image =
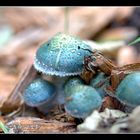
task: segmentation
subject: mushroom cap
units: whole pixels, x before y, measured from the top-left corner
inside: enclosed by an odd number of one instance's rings
[[[76,37],[62,33],[58,33],[53,37],[47,42],[46,42],[37,50],[35,59],[34,64],[35,69],[43,73],[44,74],[60,76],[61,77],[66,76],[77,75],[82,73],[83,67],[84,56],[86,56],[90,55],[90,52],[86,50],[80,49],[82,48],[91,50],[90,46],[84,43],[85,42]]]
[[[55,86],[49,82],[39,78],[37,79],[36,79],[31,83],[27,86],[23,94],[23,97],[26,104],[33,107],[37,107],[47,102],[50,102],[55,96],[56,95]]]
[[[121,102],[131,107],[135,107],[139,105],[140,105],[140,72],[135,72],[133,73],[132,73],[126,76],[121,82],[117,88],[115,94],[116,98]]]
[[[78,76],[74,77],[70,77],[66,82],[64,85],[64,91],[66,94],[66,96],[68,96],[67,93],[68,93],[72,90],[74,86],[80,85],[84,85],[84,81],[79,77]]]
[[[84,85],[77,85],[72,88],[69,93],[64,93],[66,94],[65,96],[66,100],[68,98],[70,99],[68,100],[67,101],[64,105],[66,112],[70,114],[72,116],[78,118],[85,118],[92,113],[93,110],[97,109],[101,106],[102,102],[102,100],[100,96],[96,90],[90,86]]]

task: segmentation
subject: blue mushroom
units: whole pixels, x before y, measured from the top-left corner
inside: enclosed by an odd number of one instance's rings
[[[52,107],[52,103],[51,103],[54,98],[55,98],[56,94],[56,89],[54,85],[49,82],[39,78],[37,79],[36,79],[29,84],[26,88],[23,95],[24,100],[26,104],[33,107],[37,107],[41,112],[45,113]]]
[[[84,85],[82,82],[82,85],[78,79],[77,78],[77,82],[74,83],[73,78],[71,82],[71,80],[67,82],[64,89],[65,97],[66,102],[65,102],[64,106],[67,113],[68,113],[72,116],[78,118],[85,118],[92,113],[93,110],[98,109],[99,109],[102,103],[102,99],[99,94],[95,89],[90,86]]]
[[[76,77],[72,77],[68,79],[64,85],[64,92],[66,93],[68,93],[63,95],[67,95],[71,90],[73,90],[74,87],[78,85],[84,85],[84,81],[79,77],[78,76]]]
[[[90,52],[83,49],[87,49],[91,50],[91,47],[84,43],[85,42],[76,37],[62,33],[57,33],[56,35],[47,42],[46,42],[37,50],[35,59],[34,64],[34,66],[36,69],[44,74],[49,75],[53,75],[62,77],[67,76],[78,75],[82,73],[83,68],[83,64],[84,56],[86,56],[90,55]]]
[[[135,107],[139,105],[140,105],[140,72],[136,72],[132,73],[128,75],[123,79],[119,85],[116,90],[115,95],[118,100],[126,105],[134,108]]]

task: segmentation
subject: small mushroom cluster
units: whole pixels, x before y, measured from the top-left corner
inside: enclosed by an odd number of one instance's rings
[[[50,109],[56,105],[64,105],[65,111],[75,118],[85,118],[90,115],[93,111],[101,108],[102,103],[103,99],[106,95],[104,88],[110,84],[108,80],[106,75],[104,73],[100,72],[92,79],[88,85],[83,80],[80,76],[83,70],[83,65],[84,57],[91,55],[91,52],[85,50],[93,50],[90,46],[80,39],[76,37],[62,33],[58,33],[55,35],[51,39],[40,46],[36,53],[34,64],[35,69],[43,75],[51,77],[53,79],[50,81],[43,78],[44,77],[37,78],[30,83],[25,89],[23,95],[24,100],[26,104],[33,107],[37,107],[40,111],[46,114],[48,113]],[[130,105],[130,106],[134,107],[140,104],[140,91],[139,93],[140,84],[139,86],[140,75],[139,71],[126,76],[121,82],[115,91],[115,96],[118,100],[124,104]],[[106,81],[100,86],[96,86],[101,81]]]
[[[49,82],[41,77],[34,80],[28,85],[24,91],[23,95],[25,103],[30,106],[38,108],[41,112],[46,113],[50,110],[53,106],[63,104],[66,111],[72,116],[79,118],[84,118],[88,116],[94,109],[99,109],[102,103],[102,98],[94,88],[90,85],[86,85],[79,75],[83,72],[83,63],[84,57],[90,55],[90,51],[86,51],[83,49],[87,49],[91,50],[91,47],[85,43],[85,42],[78,38],[73,36],[62,33],[57,33],[53,38],[41,45],[37,51],[34,62],[34,66],[36,70],[47,76],[51,76],[53,80]],[[79,50],[79,47],[84,48]]]

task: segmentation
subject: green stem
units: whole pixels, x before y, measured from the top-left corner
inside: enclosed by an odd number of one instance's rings
[[[140,37],[137,38],[137,39],[127,45],[133,45],[139,42],[140,42]]]
[[[4,133],[8,133],[9,132],[7,127],[5,126],[4,125],[0,120],[0,128],[2,129]]]

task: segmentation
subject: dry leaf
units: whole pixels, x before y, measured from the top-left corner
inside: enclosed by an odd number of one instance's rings
[[[16,119],[8,123],[7,124],[6,126],[10,129],[9,133],[24,134],[34,134],[32,133],[42,134],[63,133],[70,133],[75,132],[75,124],[71,123],[64,123],[57,121],[51,120],[53,121],[49,120],[45,120],[37,118],[25,117],[19,117],[21,118],[16,118]]]
[[[136,28],[134,27],[119,27],[115,28],[107,29],[100,34],[99,35],[96,39],[102,41],[117,40],[122,40],[127,42],[131,41],[137,37],[138,36],[138,32]]]

